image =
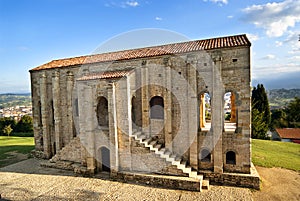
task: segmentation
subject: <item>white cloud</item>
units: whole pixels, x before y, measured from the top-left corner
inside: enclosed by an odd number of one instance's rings
[[[272,60],[276,58],[276,56],[272,54],[269,54],[261,58],[263,60]]]
[[[231,19],[235,16],[230,15],[226,17],[229,19]]]
[[[245,13],[244,20],[254,24],[258,27],[265,29],[267,36],[272,37],[279,37],[286,33],[289,29],[293,27],[300,22],[300,14],[299,16],[300,8],[300,0],[285,0],[278,3],[276,2],[258,5],[253,5],[242,10]]]
[[[247,35],[246,33],[247,36],[251,42],[259,40],[259,36],[257,35],[248,33]]]
[[[107,7],[120,7],[122,8],[135,7],[139,6],[141,4],[137,1],[131,0],[129,1],[124,1],[116,3],[117,2],[112,1],[108,3],[103,4]]]
[[[209,2],[207,1],[211,2],[216,3],[221,6],[222,5],[224,4],[228,4],[228,0],[202,0],[205,2]]]
[[[279,47],[283,45],[283,42],[279,41],[275,41],[276,47]]]
[[[134,7],[139,6],[139,3],[136,1],[128,1],[125,3],[127,6]]]
[[[155,20],[160,21],[163,19],[160,17],[155,17]]]

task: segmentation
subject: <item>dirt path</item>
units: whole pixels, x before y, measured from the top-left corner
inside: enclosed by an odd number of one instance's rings
[[[253,199],[259,201],[274,201],[279,200],[277,201],[287,200],[292,201],[290,200],[300,201],[300,174],[294,171],[278,168],[270,168],[256,167],[258,171],[262,181],[262,187],[261,191],[257,191],[253,193]]]
[[[100,179],[91,178],[75,177],[73,172],[47,168],[43,168],[39,167],[39,161],[35,159],[30,159],[0,169],[0,191],[3,200],[150,200],[228,200],[239,200],[243,201],[252,200],[300,200],[300,177],[298,173],[292,171],[276,168],[270,168],[272,169],[257,167],[263,181],[262,191],[252,191],[245,188],[241,188],[218,186],[211,186],[211,190],[202,192],[194,192],[155,188],[147,186],[136,185]]]

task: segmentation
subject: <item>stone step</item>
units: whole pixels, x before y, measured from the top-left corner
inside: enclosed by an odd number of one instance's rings
[[[145,143],[143,144],[148,145],[152,140],[152,138],[148,138],[146,139],[141,143]]]
[[[158,143],[156,142],[158,141],[155,140],[151,141],[149,145],[151,145],[153,147]]]
[[[209,180],[202,180],[202,184],[201,188],[204,190],[209,190],[210,189]]]
[[[154,153],[160,155],[161,158],[165,158],[166,161],[172,163],[172,165],[176,165],[178,169],[182,170],[185,173],[191,178],[194,178],[200,181],[200,191],[203,189],[209,189],[209,181],[207,180],[203,180],[203,175],[198,175],[198,172],[192,169],[192,167],[187,164],[187,160],[182,158],[182,157],[175,154],[166,148],[162,148],[163,145],[161,144],[156,140],[153,140],[150,136],[150,138],[141,132],[135,132],[133,136],[133,137],[146,147],[147,147],[151,150],[156,152]]]

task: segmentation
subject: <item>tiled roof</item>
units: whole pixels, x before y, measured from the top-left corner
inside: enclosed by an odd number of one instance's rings
[[[103,79],[120,78],[125,76],[129,74],[131,70],[124,70],[122,71],[107,71],[99,73],[97,73],[86,75],[78,79],[80,81],[92,80]]]
[[[209,50],[221,48],[225,48],[243,46],[251,46],[250,42],[245,34],[239,35],[208,39],[177,43],[158,46],[148,47],[136,49],[105,53],[93,55],[62,59],[52,61],[32,69],[31,71],[35,71],[39,70],[55,68],[65,67],[77,65],[93,63],[102,62],[116,61],[148,57],[164,55],[175,54],[204,50]]]
[[[279,135],[281,138],[290,139],[300,139],[300,128],[284,128],[280,129],[276,129],[276,131]]]

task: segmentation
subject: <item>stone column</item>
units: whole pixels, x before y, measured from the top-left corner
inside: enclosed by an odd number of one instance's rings
[[[86,111],[82,114],[86,114],[81,118],[85,118],[85,132],[87,144],[86,143],[88,153],[87,160],[87,168],[89,172],[94,173],[96,169],[95,150],[95,121],[96,123],[95,114],[94,104],[93,93],[93,86],[86,86],[84,92],[84,102]]]
[[[73,100],[72,102],[73,93],[74,77],[72,72],[68,72],[67,77],[67,108],[68,108],[66,112],[67,112],[67,120],[68,124],[67,128],[66,139],[67,139],[66,141],[68,144],[73,137],[74,128],[73,119]]]
[[[141,69],[141,80],[142,86],[141,90],[142,108],[142,128],[143,132],[147,135],[150,135],[149,126],[149,107],[148,86],[148,68],[145,64]]]
[[[172,144],[173,139],[172,132],[172,83],[171,70],[170,66],[167,66],[166,69],[166,83],[167,91],[165,94],[165,102],[164,106],[165,118],[165,145],[171,152],[172,150]]]
[[[213,55],[213,61],[214,59],[212,78],[213,83],[212,90],[212,120],[211,127],[213,135],[214,147],[214,172],[219,173],[223,173],[223,159],[222,140],[222,136],[224,124],[224,110],[223,103],[224,99],[223,96],[224,92],[224,88],[222,82],[221,72],[222,68],[222,58],[219,52],[216,53],[218,54]]]
[[[59,151],[62,147],[62,141],[60,133],[61,131],[61,120],[60,97],[60,84],[59,72],[57,71],[55,71],[53,76],[52,79],[53,86],[52,90],[53,98],[54,119],[55,134],[56,152],[57,154]]]
[[[230,122],[232,123],[236,123],[236,109],[235,100],[235,96],[233,92],[231,92],[231,98],[230,96],[231,100],[231,113]]]
[[[43,73],[40,78],[40,91],[41,107],[42,123],[43,129],[42,127],[43,135],[43,141],[44,157],[48,159],[52,156],[51,149],[51,141],[50,137],[48,120],[49,116],[48,116],[47,97],[47,79],[45,73]]]
[[[205,127],[205,122],[206,124],[205,117],[205,95],[204,93],[200,95],[200,127],[203,128]]]
[[[197,134],[199,122],[198,117],[197,95],[197,86],[196,73],[196,69],[190,64],[187,65],[188,75],[188,84],[189,82],[188,89],[188,126],[189,124],[188,131],[190,148],[189,151],[189,159],[191,167],[192,167],[197,170],[198,168],[198,134]]]
[[[117,111],[116,106],[117,108],[116,101],[116,90],[115,83],[112,83],[108,88],[108,97],[109,123],[109,136],[111,148],[110,146],[110,154],[111,176],[113,177],[117,176],[117,172],[119,171],[119,150],[118,139],[117,120]]]

